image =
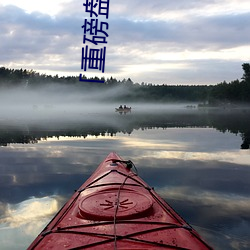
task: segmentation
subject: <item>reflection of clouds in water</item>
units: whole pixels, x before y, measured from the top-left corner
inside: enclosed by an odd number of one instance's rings
[[[0,219],[0,235],[1,249],[25,249],[34,239],[41,231],[62,205],[61,197],[55,196],[50,197],[36,198],[31,198],[20,203],[14,205],[10,204],[4,204],[4,215]]]
[[[41,198],[33,198],[14,205],[10,204],[6,205],[5,216],[0,219],[0,223],[12,228],[19,227],[25,225],[25,232],[28,234],[33,234],[33,225],[37,226],[36,222],[41,222],[42,219],[49,217],[57,212],[59,208],[57,199],[54,197],[45,197]]]
[[[187,129],[177,128],[173,129],[169,128],[167,129],[151,129],[150,132],[142,131],[133,131],[132,136],[127,136],[117,132],[117,140],[121,146],[129,148],[136,148],[140,147],[142,152],[149,152],[150,155],[153,152],[167,152],[175,151],[184,152],[189,154],[193,152],[212,152],[216,153],[220,151],[228,152],[235,149],[235,145],[239,145],[241,142],[241,137],[229,133],[223,134],[213,129],[207,128],[200,129],[198,128]]]
[[[239,250],[246,249],[250,249],[250,243],[249,236],[243,237],[237,236],[240,232],[244,234],[245,232],[249,232],[250,230],[250,225],[244,222],[244,221],[238,224],[234,224],[234,226],[229,228],[229,226],[225,232],[220,232],[217,230],[212,230],[194,225],[193,226],[199,233],[207,242],[213,242],[213,245],[214,249],[219,249],[223,250],[226,249]]]
[[[138,147],[145,148],[148,150],[155,150],[156,148],[161,150],[166,149],[172,150],[175,149],[182,149],[182,151],[185,147],[185,145],[183,144],[181,145],[177,143],[173,142],[163,142],[159,143],[158,141],[149,140],[137,139],[136,141],[132,138],[127,137],[129,138],[124,138],[124,140],[122,142],[125,146],[130,147]]]
[[[29,154],[36,154],[36,158],[39,154],[51,158],[62,158],[67,154],[75,154],[74,158],[79,159],[78,164],[85,161],[87,155],[82,153],[88,149],[93,154],[92,150],[105,152],[104,157],[111,151],[116,151],[123,156],[129,155],[130,158],[145,155],[153,156],[157,158],[176,158],[189,160],[190,159],[209,160],[211,159],[230,162],[247,164],[245,162],[249,161],[249,157],[246,153],[238,151],[231,152],[235,149],[235,145],[239,145],[242,143],[240,137],[229,133],[222,133],[214,129],[208,128],[169,128],[167,129],[150,129],[150,132],[141,130],[134,130],[131,136],[121,133],[117,133],[116,136],[110,137],[98,135],[100,136],[74,137],[60,136],[59,138],[55,137],[49,138],[45,141],[41,141],[32,148],[29,145]],[[15,149],[19,147],[19,150],[24,150],[22,146],[12,145],[8,146]],[[240,153],[242,157],[232,156]],[[78,152],[85,157],[79,158]],[[99,161],[103,160],[99,156]],[[73,153],[69,151],[73,149]]]
[[[188,152],[170,151],[166,151],[154,152],[152,156],[156,158],[163,159],[178,159],[189,160],[210,161],[218,161],[231,163],[244,165],[249,166],[250,158],[249,152],[247,151],[237,150],[235,151],[220,151],[215,153],[213,152]]]
[[[43,141],[33,145],[12,145],[4,150],[5,163],[0,163],[6,166],[3,176],[6,180],[0,184],[6,191],[5,197],[9,200],[8,194],[15,191],[15,187],[20,186],[24,189],[22,200],[31,195],[38,195],[43,191],[45,195],[56,194],[55,190],[60,190],[59,194],[69,193],[65,184],[70,188],[70,196],[73,189],[78,187],[90,175],[109,152],[115,150],[125,159],[131,159],[135,164],[141,177],[150,185],[156,187],[156,191],[172,205],[181,204],[179,211],[187,221],[196,225],[204,225],[219,232],[226,232],[228,237],[234,234],[237,235],[237,230],[243,234],[241,225],[242,215],[248,214],[250,210],[250,203],[248,198],[249,190],[246,176],[249,172],[246,163],[249,158],[248,151],[226,150],[222,147],[217,154],[213,151],[199,152],[197,147],[193,152],[190,148],[182,151],[183,144],[179,141],[175,144],[179,147],[174,148],[166,144],[166,136],[165,131],[157,130],[155,139],[140,131],[141,135],[137,137],[137,131],[131,136],[120,134],[112,138],[93,137],[81,138],[69,138],[61,140],[53,140]],[[1,228],[0,241],[5,240],[8,234],[9,241],[12,234],[22,235],[27,241],[26,247],[43,228],[49,219],[42,215],[38,213],[39,217],[33,217],[33,223],[22,223],[22,214],[26,211],[36,212],[36,205],[28,207],[25,202],[8,208],[3,204],[1,211],[7,210],[13,212],[13,216],[8,216],[8,222],[2,218],[0,222],[4,226],[18,226],[14,228]],[[228,239],[219,239],[218,246],[226,245],[223,249],[232,249],[228,244]],[[236,245],[240,243],[233,238],[229,244]],[[47,210],[46,205],[42,208],[39,204],[38,212]],[[211,239],[211,243],[215,241],[216,236]],[[16,239],[19,243],[24,241],[21,239]],[[33,194],[26,191],[32,189]],[[23,249],[23,247],[9,249]],[[238,165],[234,162],[242,162]],[[53,201],[51,204],[53,209]],[[20,193],[18,199],[20,200]]]
[[[213,242],[214,248],[217,249],[250,249],[250,225],[249,223],[250,217],[249,213],[250,209],[250,199],[248,196],[244,196],[214,192],[205,191],[193,189],[189,187],[164,187],[162,188],[157,188],[157,193],[159,194],[176,209],[176,211],[181,213],[188,222],[192,224],[203,237],[209,242]],[[206,228],[199,226],[201,225],[206,225]]]
[[[140,175],[149,185],[154,186],[159,193],[173,206],[179,203],[180,213],[188,221],[198,225],[207,226],[213,229],[217,229],[217,222],[228,230],[219,230],[228,233],[230,228],[232,235],[241,235],[236,232],[250,232],[248,215],[250,210],[249,193],[249,185],[248,181],[250,156],[248,151],[235,150],[235,145],[240,145],[242,138],[226,132],[222,133],[212,128],[182,128],[152,129],[148,128],[148,130],[134,129],[131,135],[119,133],[112,137],[104,136],[71,137],[49,138],[45,141],[40,141],[36,144],[13,144],[1,150],[0,155],[1,179],[0,186],[1,190],[0,200],[10,203],[18,203],[17,206],[0,203],[0,213],[6,215],[0,219],[1,226],[0,242],[5,242],[8,247],[15,234],[18,243],[28,241],[27,246],[43,228],[45,219],[48,221],[51,215],[44,216],[41,211],[47,212],[46,204],[42,205],[38,202],[46,201],[46,199],[30,200],[20,203],[19,202],[31,196],[47,196],[50,208],[56,210],[51,194],[58,194],[67,197],[72,194],[73,189],[78,188],[84,181],[96,168],[109,152],[115,151],[126,160],[130,159],[134,162]],[[117,116],[113,123],[119,125],[125,120],[129,125],[131,116]],[[228,239],[221,239],[217,246],[222,246]],[[8,249],[24,249],[23,245],[18,247],[12,246]],[[231,244],[235,246],[240,242],[231,240]],[[220,249],[233,249],[228,245]],[[92,117],[99,119],[99,114]],[[45,132],[49,131],[50,127],[46,127]],[[247,225],[241,224],[245,219]],[[32,219],[33,223],[25,222]],[[9,211],[8,217],[4,212]],[[34,229],[33,237],[30,236]],[[210,240],[214,242],[214,238]]]
[[[8,165],[14,166],[9,168],[5,170],[8,171],[8,175],[12,175],[11,171],[13,171],[18,174],[20,173],[17,168],[19,164],[20,165],[26,166],[22,168],[23,173],[25,171],[27,175],[42,175],[46,173],[53,174],[65,174],[84,173],[88,173],[92,168],[97,166],[103,158],[98,152],[99,151],[94,152],[86,148],[90,147],[90,144],[84,145],[85,142],[83,138],[81,142],[77,147],[73,141],[71,146],[66,145],[62,142],[57,145],[57,142],[50,144],[50,142],[46,143],[44,142],[33,145],[29,144],[24,146],[19,144],[15,144],[10,146],[11,150],[5,154],[5,162],[1,163],[7,166]],[[96,166],[92,166],[93,158],[96,152],[97,156]],[[18,182],[17,176],[14,180],[12,177],[12,183]],[[21,176],[26,179],[28,177]],[[31,178],[31,182],[35,178]],[[98,141],[94,145],[98,144]],[[98,157],[100,159],[98,162]],[[88,151],[90,152],[88,155]],[[104,155],[106,156],[106,152]]]
[[[169,198],[173,199],[201,205],[202,206],[216,206],[221,208],[217,212],[216,216],[221,215],[225,215],[232,214],[236,215],[249,214],[250,208],[250,198],[248,197],[232,194],[230,193],[228,194],[216,192],[203,191],[199,189],[195,190],[188,187],[165,187],[161,188],[157,188],[157,193],[167,200]]]

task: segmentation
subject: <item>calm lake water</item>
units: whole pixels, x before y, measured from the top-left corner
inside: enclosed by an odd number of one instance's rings
[[[117,152],[122,158],[132,160],[136,166],[141,177],[151,186],[211,244],[216,249],[250,249],[250,152],[249,148],[250,136],[250,110],[233,109],[203,110],[182,106],[156,106],[150,109],[144,106],[134,105],[131,113],[123,114],[116,113],[113,106],[101,111],[97,108],[91,111],[68,108],[59,110],[51,106],[32,106],[25,110],[21,110],[14,115],[10,112],[5,112],[0,119],[0,233],[1,249],[25,249],[78,187],[87,179],[105,157],[112,151]]]

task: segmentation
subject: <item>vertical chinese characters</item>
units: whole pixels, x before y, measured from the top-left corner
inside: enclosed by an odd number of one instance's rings
[[[107,32],[109,28],[109,24],[98,19],[99,16],[105,16],[106,19],[108,19],[109,13],[109,0],[85,0],[85,3],[83,3],[83,7],[85,8],[85,12],[90,14],[90,20],[85,18],[84,23],[81,27],[83,30],[83,44],[90,43],[91,47],[88,46],[82,47],[81,65],[81,69],[87,72],[87,69],[91,69],[98,70],[104,73],[105,67],[106,48],[105,46],[101,48],[97,48],[98,45],[103,44],[107,44],[107,40],[108,34]],[[79,81],[90,81],[90,80],[82,79],[82,74],[79,75]],[[95,82],[99,80],[97,80],[91,80]]]

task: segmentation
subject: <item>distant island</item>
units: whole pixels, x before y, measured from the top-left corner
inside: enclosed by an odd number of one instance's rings
[[[226,81],[213,85],[171,85],[165,84],[159,85],[155,85],[151,83],[134,83],[130,78],[121,80],[112,77],[105,79],[103,78],[99,79],[98,77],[90,78],[83,76],[81,77],[87,80],[104,80],[104,83],[98,82],[79,82],[79,76],[60,77],[57,75],[53,76],[39,73],[33,70],[19,69],[11,69],[3,67],[0,67],[0,88],[20,88],[34,89],[44,87],[53,84],[60,84],[68,86],[71,88],[77,88],[84,93],[88,93],[88,91],[103,91],[117,88],[116,93],[107,101],[120,102],[126,101],[127,102],[157,102],[161,103],[170,102],[176,102],[180,101],[185,102],[193,102],[200,103],[198,107],[234,107],[238,105],[250,105],[250,64],[246,63],[242,64],[243,74],[241,80],[237,79],[227,83]]]

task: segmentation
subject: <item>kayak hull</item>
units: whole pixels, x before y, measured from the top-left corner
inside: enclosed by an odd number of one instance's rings
[[[186,222],[145,182],[132,170],[133,164],[129,161],[124,161],[115,153],[110,153],[104,161],[99,166],[89,179],[76,191],[72,197],[38,236],[28,249],[131,249],[213,249],[203,241],[197,232]]]

